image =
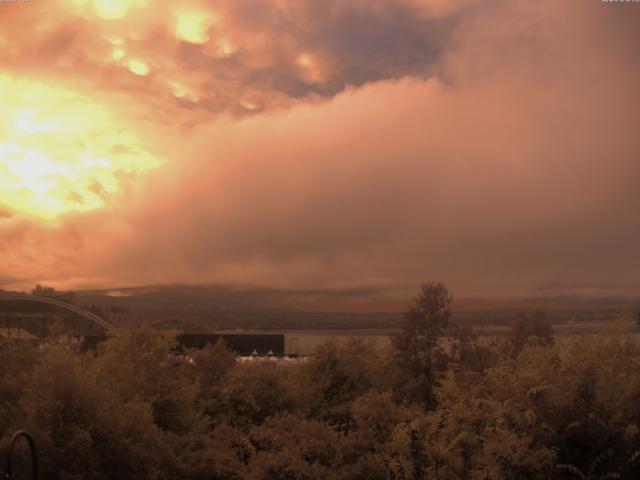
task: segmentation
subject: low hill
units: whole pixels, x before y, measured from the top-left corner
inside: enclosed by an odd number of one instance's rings
[[[324,290],[308,290],[253,288],[243,288],[224,285],[165,285],[76,292],[76,304],[96,307],[104,311],[107,316],[111,314],[136,321],[148,321],[166,328],[189,329],[193,331],[208,331],[224,329],[337,329],[392,328],[397,326],[403,312],[411,302],[415,291],[407,289],[363,288]],[[547,297],[499,299],[479,298],[455,298],[453,321],[466,324],[485,325],[508,324],[517,312],[533,309],[544,309],[555,323],[584,322],[600,321],[612,318],[626,311],[639,311],[640,299],[616,297],[605,298]]]

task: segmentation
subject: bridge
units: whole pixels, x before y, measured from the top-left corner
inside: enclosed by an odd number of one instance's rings
[[[37,302],[52,305],[77,314],[86,319],[89,320],[102,327],[109,333],[111,333],[115,330],[115,326],[106,320],[92,312],[60,300],[50,297],[13,292],[8,292],[0,291],[0,301],[12,301],[19,300],[24,301]]]

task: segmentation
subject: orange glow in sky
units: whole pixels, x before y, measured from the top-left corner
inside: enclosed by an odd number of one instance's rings
[[[383,0],[376,1],[226,0],[62,0],[0,1],[0,259],[0,289],[32,287],[36,282],[75,287],[103,285],[116,290],[123,284],[226,282],[303,287],[417,282],[449,279],[468,291],[510,291],[573,285],[597,288],[640,286],[640,261],[636,262],[640,224],[638,106],[640,102],[640,3],[539,0]]]
[[[124,18],[133,8],[145,8],[148,4],[148,0],[70,0],[71,4],[77,7],[83,7],[88,5],[92,6],[96,14],[101,18],[107,20],[112,20]]]
[[[193,44],[205,44],[209,39],[208,31],[211,26],[215,25],[218,21],[217,15],[211,12],[183,12],[177,14],[176,21],[176,36],[180,39]]]
[[[150,69],[147,63],[141,60],[136,59],[132,59],[128,61],[128,66],[131,72],[139,76],[145,76],[149,74]]]
[[[141,146],[137,138],[126,128],[119,124],[105,108],[76,93],[31,81],[17,80],[7,76],[0,76],[0,108],[4,114],[0,118],[0,203],[17,211],[45,219],[52,219],[63,213],[96,209],[104,206],[127,185],[136,180],[140,175],[162,163]]]

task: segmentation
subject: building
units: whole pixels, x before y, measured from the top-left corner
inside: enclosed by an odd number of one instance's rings
[[[229,349],[241,356],[248,356],[252,355],[263,356],[276,356],[280,357],[285,356],[285,334],[209,334],[194,334],[185,333],[178,334],[176,338],[180,346],[184,349],[201,349],[210,344],[215,344],[219,339],[223,340]]]

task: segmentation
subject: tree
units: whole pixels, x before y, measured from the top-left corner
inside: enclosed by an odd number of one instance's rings
[[[180,358],[170,355],[170,351],[176,344],[175,336],[156,331],[149,324],[138,327],[120,331],[118,336],[114,336],[100,346],[99,354],[95,363],[95,373],[99,381],[108,386],[126,401],[138,398],[150,404],[154,422],[162,430],[180,434],[202,430],[206,424],[205,418],[197,405],[198,393],[198,386],[192,379],[195,370]]]
[[[74,303],[75,298],[75,294],[71,291],[65,292],[57,291],[55,288],[41,285],[42,284],[37,284],[31,293],[32,295],[52,298],[63,301],[67,303]]]
[[[56,290],[52,287],[44,286],[40,284],[37,284],[30,294],[33,294],[31,295],[52,297],[56,295]]]
[[[283,372],[278,371],[275,365],[269,364],[239,364],[229,371],[224,380],[220,393],[221,409],[224,413],[226,422],[233,427],[248,429],[253,426],[262,424],[267,418],[290,410],[292,403]]]
[[[253,454],[254,450],[246,436],[239,430],[224,424],[209,432],[201,434],[193,434],[181,437],[177,443],[176,451],[177,465],[175,475],[171,478],[178,478],[182,480],[197,480],[206,479],[227,480],[239,480],[247,477],[247,465]]]
[[[221,382],[222,378],[236,365],[236,356],[227,346],[223,339],[219,338],[214,344],[207,344],[205,348],[197,352],[193,352],[196,365],[201,373],[201,381],[204,387]]]
[[[199,351],[192,351],[187,354],[193,357],[196,376],[199,384],[198,398],[198,402],[212,424],[217,424],[221,421],[223,421],[225,408],[224,403],[224,381],[227,375],[233,370],[236,365],[236,355],[226,347],[225,341],[221,338],[214,344],[209,344],[203,349]]]
[[[479,344],[477,335],[473,331],[472,327],[465,325],[453,325],[449,332],[450,348],[449,354],[452,360],[457,363],[457,370],[469,373],[476,372],[481,372],[494,364],[498,353],[494,350],[486,346]]]
[[[392,340],[396,360],[402,373],[396,391],[405,400],[413,401],[418,400],[428,409],[435,407],[434,384],[436,379],[437,355],[440,346],[439,341],[446,333],[451,315],[451,305],[453,298],[444,284],[439,282],[430,282],[423,285],[413,304],[404,315],[404,321],[402,329]]]
[[[25,390],[20,401],[23,414],[20,424],[32,434],[36,440],[44,473],[43,478],[101,480],[112,478],[125,478],[135,480],[150,478],[172,478],[156,474],[166,470],[171,457],[165,437],[154,422],[148,405],[138,399],[123,401],[115,391],[100,384],[93,370],[93,364],[90,357],[82,357],[56,346],[48,346],[40,352],[36,363],[25,382]]]
[[[380,449],[386,442],[390,441],[394,430],[398,424],[409,422],[414,413],[408,408],[396,405],[390,392],[383,392],[369,391],[354,401],[352,407],[354,420],[357,426],[357,433],[359,442],[372,450]]]
[[[515,319],[511,327],[511,339],[512,353],[515,357],[522,351],[524,347],[531,339],[540,345],[548,345],[553,343],[553,335],[551,322],[543,311],[536,310],[531,312],[524,312],[519,314]]]
[[[289,415],[280,415],[269,419],[264,425],[254,428],[250,435],[251,444],[254,448],[256,453],[249,466],[250,472],[245,478],[253,480],[289,479],[294,480],[325,480],[338,478],[334,474],[338,469],[336,464],[340,460],[341,446],[341,438],[327,425],[319,421],[307,420],[302,420]]]
[[[361,338],[354,338],[344,344],[328,342],[317,347],[313,359],[299,370],[296,380],[296,399],[307,416],[325,421],[345,435],[349,434],[353,421],[351,413],[351,407],[354,400],[371,389],[376,381],[381,376],[377,370],[378,363],[375,350],[372,345]]]

